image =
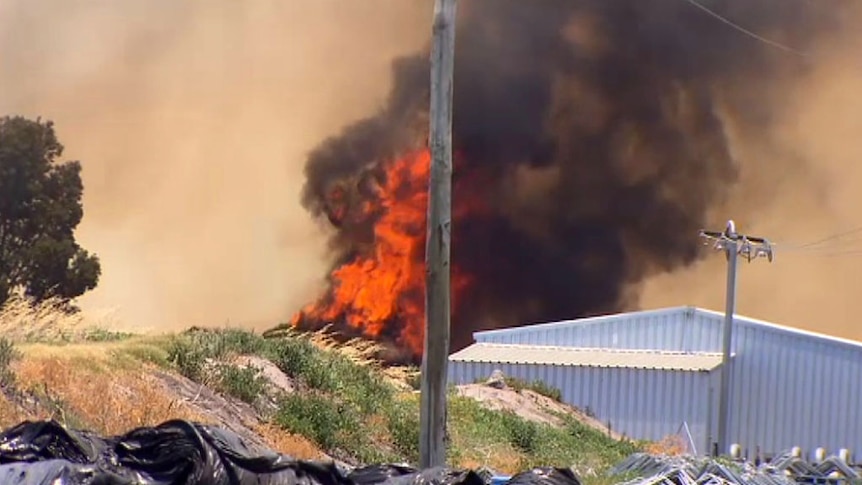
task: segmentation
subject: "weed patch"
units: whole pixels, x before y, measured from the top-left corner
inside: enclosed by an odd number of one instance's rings
[[[505,385],[516,391],[529,390],[558,402],[562,402],[562,395],[561,390],[555,387],[551,386],[540,380],[535,380],[531,382],[515,377],[506,376],[504,379]],[[475,383],[480,384],[485,383],[484,379],[479,378],[475,380]]]
[[[392,445],[402,458],[408,462],[415,463],[419,461],[419,451],[418,447],[420,424],[418,411],[419,407],[419,400],[417,396],[409,395],[397,400],[387,407],[386,412],[387,425],[391,438]]]
[[[639,449],[633,443],[613,441],[599,431],[589,427],[572,418],[565,419],[564,426],[558,427],[526,420],[512,413],[496,411],[485,408],[475,400],[452,394],[449,399],[450,428],[456,439],[460,460],[490,466],[505,472],[512,472],[543,465],[566,466],[596,470],[604,470]],[[510,455],[509,463],[495,463],[492,457],[500,452]]]
[[[93,327],[83,331],[82,340],[92,342],[111,342],[127,340],[135,336],[134,334],[126,332],[113,331],[97,327]]]
[[[6,338],[0,337],[0,388],[12,388],[15,384],[15,374],[11,367],[13,362],[18,359],[21,355],[12,342]]]
[[[288,431],[308,437],[326,449],[340,449],[346,451],[352,450],[361,445],[361,438],[356,431],[361,427],[361,421],[359,415],[343,404],[323,395],[312,393],[304,396],[297,394],[287,396],[281,401],[276,418],[276,422]]]
[[[242,367],[230,364],[218,364],[216,371],[216,382],[215,386],[217,390],[241,400],[249,404],[254,404],[260,396],[264,395],[266,391],[268,381],[262,374],[262,370],[253,366]]]
[[[168,362],[174,365],[181,375],[196,382],[203,382],[205,379],[205,372],[206,356],[204,349],[185,339],[178,338],[170,342],[167,351]]]

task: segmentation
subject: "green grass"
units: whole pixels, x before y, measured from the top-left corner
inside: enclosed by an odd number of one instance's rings
[[[486,450],[504,444],[519,452],[521,460],[516,468],[523,469],[544,465],[561,466],[581,466],[603,470],[608,468],[639,448],[635,443],[616,441],[572,418],[565,419],[562,428],[526,420],[511,413],[489,410],[473,399],[452,395],[449,400],[450,426],[459,434],[461,453],[469,453],[473,450]]]
[[[238,368],[224,363],[231,355],[252,354],[268,359],[299,384],[303,391],[280,397],[273,422],[285,430],[305,436],[339,458],[362,463],[401,461],[414,463],[418,460],[419,404],[417,394],[400,392],[372,366],[358,364],[339,352],[322,350],[306,339],[298,337],[268,339],[250,332],[235,330],[192,330],[162,343],[166,351],[166,362],[182,374],[199,382],[206,382],[222,392],[251,403],[266,390],[265,380],[255,368]],[[639,448],[634,443],[613,441],[603,433],[568,417],[560,428],[524,420],[514,414],[486,409],[473,399],[459,396],[452,392],[449,399],[448,418],[450,442],[448,447],[450,463],[486,463],[494,454],[507,454],[503,464],[515,470],[541,465],[564,466],[578,465],[603,471]],[[559,391],[533,383],[514,382],[511,387],[532,389],[559,401]]]
[[[121,341],[133,338],[136,334],[125,332],[119,332],[96,327],[85,329],[81,337],[82,340],[90,342],[106,342]]]
[[[506,377],[505,381],[507,385],[517,391],[520,391],[524,389],[530,390],[558,402],[562,402],[562,394],[560,389],[551,386],[540,380],[529,382],[513,377]]]
[[[258,398],[266,393],[268,381],[262,374],[262,370],[253,366],[247,366],[243,367],[229,364],[219,364],[215,370],[215,380],[214,385],[215,389],[237,398],[249,404],[255,404]]]
[[[531,382],[514,377],[505,376],[504,379],[505,385],[516,391],[529,390],[558,402],[562,402],[562,395],[561,390],[555,387],[551,386],[540,380],[535,380]],[[476,383],[484,383],[487,379],[479,378],[474,381]]]
[[[17,350],[12,342],[6,338],[0,337],[0,388],[12,388],[15,384],[15,375],[11,367],[12,363],[20,357],[20,352]]]

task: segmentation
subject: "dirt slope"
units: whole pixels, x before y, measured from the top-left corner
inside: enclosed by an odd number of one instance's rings
[[[499,389],[483,384],[459,385],[457,389],[459,395],[476,399],[489,409],[513,412],[523,418],[536,422],[560,426],[564,424],[564,417],[571,417],[588,426],[605,433],[612,439],[621,440],[623,436],[610,430],[598,420],[578,409],[560,402],[529,389],[522,389],[518,390],[510,387]]]
[[[134,358],[135,354],[148,351],[157,352],[156,348],[130,341],[119,343],[92,343],[69,345],[21,345],[22,357],[12,365],[16,378],[16,390],[5,389],[0,395],[0,427],[8,427],[26,419],[54,419],[66,425],[91,429],[100,433],[118,434],[139,426],[154,425],[170,419],[187,419],[222,426],[232,430],[251,442],[258,443],[299,458],[329,458],[326,454],[304,438],[287,433],[269,425],[260,412],[250,405],[172,372]]]

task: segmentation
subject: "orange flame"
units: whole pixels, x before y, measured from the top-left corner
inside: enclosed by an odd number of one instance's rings
[[[327,323],[341,322],[361,332],[365,337],[376,339],[385,333],[395,334],[398,343],[405,346],[415,357],[423,353],[424,326],[425,248],[430,152],[424,150],[383,164],[386,180],[375,188],[377,204],[363,204],[361,210],[366,216],[373,208],[380,212],[373,227],[374,242],[371,250],[334,269],[330,276],[331,286],[327,295],[304,308],[293,320],[294,326],[305,318]],[[453,269],[451,286],[455,296],[466,286],[468,279]],[[344,193],[339,190],[334,194],[338,202],[343,201]],[[341,219],[345,213],[344,208],[339,208],[335,219]]]

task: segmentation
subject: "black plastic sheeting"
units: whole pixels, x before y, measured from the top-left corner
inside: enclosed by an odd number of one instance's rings
[[[137,428],[122,436],[104,437],[84,431],[68,429],[53,421],[24,422],[0,434],[0,485],[487,485],[487,480],[474,471],[443,468],[420,470],[404,465],[388,464],[371,465],[344,472],[333,463],[296,460],[285,455],[251,445],[229,430],[187,421],[173,420],[154,427]],[[511,478],[510,485],[581,485],[576,476],[569,469],[544,468],[523,472]]]
[[[511,477],[507,484],[510,485],[580,485],[580,481],[571,469],[565,468],[542,467],[531,470],[522,472]]]

